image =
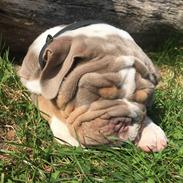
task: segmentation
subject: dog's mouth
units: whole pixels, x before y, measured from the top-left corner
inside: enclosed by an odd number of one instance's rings
[[[136,103],[130,102],[126,103],[125,100],[117,101],[119,100],[112,100],[110,101],[97,101],[83,112],[82,114],[80,113],[79,117],[73,118],[72,123],[68,118],[68,122],[70,121],[70,128],[74,128],[76,133],[76,138],[78,137],[79,141],[83,144],[87,146],[103,144],[118,144],[125,141],[130,140],[128,141],[133,141],[137,138],[140,129],[143,123],[145,112]],[[78,112],[75,111],[71,116]],[[80,109],[75,109],[78,110]]]
[[[126,117],[122,117],[120,118],[119,117],[111,119],[110,124],[113,124],[110,126],[113,126],[114,132],[116,134],[120,141],[126,141],[128,140],[133,141],[137,138],[139,131],[141,128],[142,124],[140,123],[135,123],[132,118]]]
[[[96,129],[91,133],[87,131],[86,132],[82,139],[81,143],[85,146],[94,146],[102,144],[115,145],[120,145],[121,143],[130,140],[128,141],[134,142],[136,138],[137,138],[142,125],[141,123],[133,123],[133,121],[131,118],[125,117],[119,117],[115,118],[108,120],[108,124],[99,129]],[[97,132],[98,130],[98,134]]]

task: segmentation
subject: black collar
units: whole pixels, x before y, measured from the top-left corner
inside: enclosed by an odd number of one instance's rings
[[[41,69],[43,69],[46,63],[44,59],[43,60],[43,55],[46,48],[54,39],[56,37],[60,35],[61,34],[65,33],[66,31],[78,29],[78,28],[86,26],[93,24],[103,23],[102,21],[92,20],[85,20],[87,21],[82,21],[76,22],[65,27],[58,32],[53,36],[49,35],[51,34],[47,35],[46,42],[42,48],[39,55],[39,62]]]

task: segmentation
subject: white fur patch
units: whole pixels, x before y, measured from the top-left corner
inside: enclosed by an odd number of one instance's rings
[[[67,142],[69,144],[73,146],[79,146],[79,142],[74,137],[72,137],[67,127],[62,121],[60,121],[57,117],[54,116],[54,117],[52,117],[50,127],[55,137],[61,139],[61,140],[55,139],[60,142],[59,143],[64,144],[64,142],[63,141]],[[62,142],[61,140],[63,140]]]
[[[42,93],[40,82],[39,80],[32,80],[28,81],[22,78],[21,77],[21,81],[26,88],[31,92],[33,93],[40,94]]]
[[[133,39],[126,31],[122,30],[110,25],[102,23],[98,23],[100,24],[94,24],[87,26],[82,27],[75,30],[69,31],[68,31],[61,35],[73,36],[72,37],[80,35],[84,35],[90,37],[94,37],[107,38],[107,36],[112,35],[117,35],[121,37],[126,39],[133,40]]]
[[[124,90],[125,92],[125,97],[128,97],[134,93],[136,86],[135,80],[135,76],[136,70],[133,68],[125,68],[127,69],[122,69],[120,72],[120,73],[123,83],[121,87],[123,91]]]
[[[116,61],[118,62],[122,62],[123,66],[126,67],[132,67],[135,61],[135,58],[132,56],[120,56],[118,57],[117,57]]]

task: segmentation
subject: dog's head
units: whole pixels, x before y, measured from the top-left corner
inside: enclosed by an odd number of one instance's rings
[[[151,95],[151,91],[157,83],[158,79],[158,74],[151,61],[136,44],[130,36],[126,32],[120,31],[111,26],[101,27],[105,25],[97,25],[89,26],[80,30],[74,30],[54,39],[46,48],[42,56],[44,64],[40,66],[39,59],[40,51],[44,44],[48,32],[44,33],[37,38],[30,47],[24,59],[19,73],[22,83],[27,87],[30,92],[38,94],[49,100],[56,99],[57,103],[57,107],[64,106],[70,102],[74,103],[72,110],[69,110],[69,114],[73,112],[73,108],[79,108],[86,105],[87,110],[86,114],[77,114],[74,118],[74,124],[78,124],[80,133],[91,134],[91,137],[96,131],[102,143],[106,140],[98,133],[98,129],[105,125],[107,130],[110,120],[114,124],[118,124],[132,117],[134,121],[142,121],[145,115],[145,107],[135,101],[136,98],[143,104],[147,99],[146,95]],[[94,111],[91,110],[92,103],[97,103],[104,105],[98,108],[98,104]],[[136,89],[140,90],[140,95],[136,93]],[[91,123],[80,124],[89,120]],[[119,102],[119,100],[126,98],[130,101],[123,100]],[[115,127],[115,125],[112,126],[112,133]],[[70,130],[74,133],[75,127]],[[86,135],[81,135],[81,139]],[[114,107],[112,100],[114,100]],[[119,126],[118,132],[121,128]],[[137,129],[135,133],[137,136]],[[120,108],[118,110],[118,104]]]

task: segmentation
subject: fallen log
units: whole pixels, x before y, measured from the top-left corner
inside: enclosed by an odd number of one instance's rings
[[[32,41],[36,38],[36,36],[46,29],[55,25],[71,23],[75,21],[87,19],[98,19],[119,27],[129,32],[134,37],[138,44],[144,48],[152,49],[157,47],[158,45],[172,36],[183,34],[183,0],[133,0],[130,1],[126,0],[107,0],[103,1],[93,0],[71,0],[36,0],[38,1],[30,0],[0,0],[0,34],[2,34],[3,39],[10,48],[13,53],[17,55],[23,55]]]

